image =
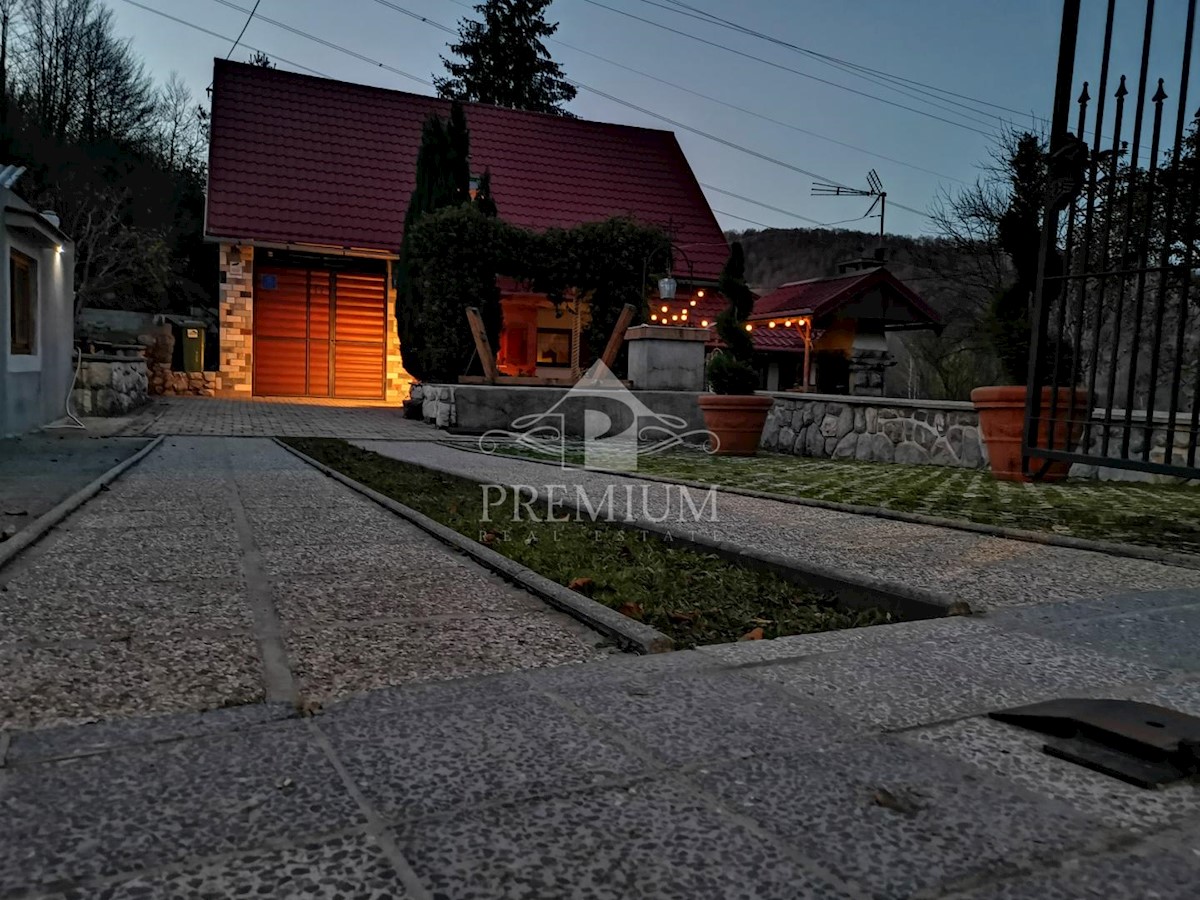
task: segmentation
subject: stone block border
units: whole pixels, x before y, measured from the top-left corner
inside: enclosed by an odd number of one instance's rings
[[[63,520],[123,473],[151,453],[165,438],[159,435],[134,454],[116,465],[81,489],[64,500],[28,525],[9,540],[0,545],[0,570],[21,552],[36,542]]]
[[[413,509],[362,484],[302,453],[278,438],[274,442],[289,453],[411,523],[509,581],[541,598],[552,606],[581,621],[617,642],[620,647],[643,654],[664,653],[674,649],[673,640],[658,630],[633,620],[595,601],[554,582]]]

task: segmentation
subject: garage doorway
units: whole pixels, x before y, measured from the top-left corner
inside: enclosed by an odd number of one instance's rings
[[[385,271],[328,266],[264,264],[255,268],[253,390],[255,396],[297,396],[354,399],[384,399],[385,391],[387,323]]]

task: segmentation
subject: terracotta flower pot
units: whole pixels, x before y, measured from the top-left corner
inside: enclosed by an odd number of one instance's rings
[[[713,452],[717,455],[754,456],[757,451],[768,411],[775,401],[771,398],[754,395],[733,395],[703,394],[697,399],[704,417],[706,427],[717,439],[718,445]]]
[[[1022,468],[1022,440],[1024,428],[1027,386],[982,386],[972,391],[971,398],[978,412],[980,428],[986,447],[993,476],[999,480],[1026,482],[1031,481]],[[1052,424],[1044,419],[1038,423],[1037,445],[1073,449],[1080,439],[1085,421],[1090,414],[1089,396],[1086,390],[1063,387],[1058,389],[1057,408],[1060,414]],[[1071,464],[1063,461],[1053,461],[1040,480],[1044,482],[1057,482],[1066,480]],[[1052,403],[1052,388],[1042,388],[1041,407],[1046,418]],[[1075,421],[1068,423],[1066,417],[1072,401],[1074,393]]]

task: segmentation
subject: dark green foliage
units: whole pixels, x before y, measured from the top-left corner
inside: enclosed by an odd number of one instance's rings
[[[496,276],[509,252],[509,226],[497,219],[486,216],[474,205],[457,205],[425,214],[408,235],[407,247],[410,259],[419,260],[412,286],[422,305],[414,312],[420,321],[423,340],[420,355],[421,375],[415,375],[423,380],[452,382],[466,371],[476,347],[466,318],[467,307],[479,307],[492,348],[497,346],[501,326],[500,297]]]
[[[562,107],[576,96],[576,88],[565,79],[561,66],[552,59],[543,42],[557,31],[557,24],[545,22],[545,11],[552,0],[488,0],[473,7],[482,20],[463,19],[459,25],[459,41],[448,48],[457,60],[442,59],[449,77],[433,77],[439,95],[445,98],[486,103],[512,108],[570,116]]]
[[[484,216],[492,218],[498,216],[498,207],[491,193],[491,181],[490,170],[485,170],[479,181],[475,196],[472,201],[473,206]]]
[[[706,367],[706,374],[709,386],[714,393],[728,395],[751,395],[759,388],[759,375],[752,365],[742,360],[737,359],[727,352],[717,351],[711,357]]]
[[[726,346],[714,354],[708,364],[706,372],[710,386],[716,394],[752,395],[758,386],[758,376],[751,363],[754,350],[751,334],[745,329],[745,321],[753,310],[754,295],[745,282],[745,257],[741,242],[732,243],[730,255],[721,273],[718,284],[722,295],[729,300],[729,306],[718,315],[715,328]]]
[[[397,327],[404,367],[416,380],[432,380],[446,375],[431,368],[433,359],[444,361],[454,354],[454,339],[445,347],[437,345],[439,332],[445,332],[445,324],[432,320],[426,312],[426,300],[421,293],[422,284],[420,263],[411,250],[411,237],[417,225],[423,217],[439,209],[467,204],[470,200],[469,133],[461,104],[452,103],[449,122],[432,115],[424,124],[415,170],[415,184],[405,216],[403,240],[394,270]]]
[[[766,638],[890,622],[890,615],[881,609],[850,610],[840,608],[829,594],[795,585],[778,576],[737,566],[712,555],[675,547],[656,538],[601,522],[511,522],[511,501],[506,511],[490,510],[489,521],[482,521],[482,485],[467,479],[386,458],[336,439],[289,439],[292,446],[364,484],[407,505],[474,540],[484,540],[494,550],[564,586],[579,578],[589,581],[588,594],[598,602],[631,615],[672,637],[678,649],[733,641],[760,626]],[[544,520],[547,510],[534,506]]]
[[[1036,289],[1041,241],[1041,225],[1045,210],[1046,180],[1046,152],[1042,141],[1033,134],[1026,133],[1018,136],[1011,152],[1004,161],[1007,168],[1010,191],[1007,207],[997,223],[998,246],[1009,256],[1016,280],[997,295],[989,311],[988,330],[1007,379],[1013,384],[1025,383],[1028,375],[1032,336],[1032,305]]]

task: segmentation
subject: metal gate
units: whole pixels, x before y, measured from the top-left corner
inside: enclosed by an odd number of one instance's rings
[[[1200,477],[1197,443],[1200,430],[1200,258],[1197,229],[1200,216],[1200,112],[1195,109],[1200,90],[1190,82],[1197,0],[1163,3],[1156,16],[1155,0],[1110,0],[1085,4],[1097,20],[1080,22],[1081,0],[1065,0],[1050,143],[1047,202],[1035,303],[1023,451],[1027,471],[1038,477],[1055,461],[1131,469],[1193,478]],[[1114,55],[1114,28],[1119,36],[1138,39],[1128,58]],[[1099,59],[1076,59],[1077,39],[1100,45]]]

